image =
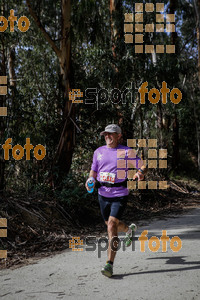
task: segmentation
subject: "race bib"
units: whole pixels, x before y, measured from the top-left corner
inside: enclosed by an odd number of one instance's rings
[[[115,180],[115,175],[114,173],[104,172],[100,172],[100,180],[101,182],[105,182],[109,183],[114,184]]]

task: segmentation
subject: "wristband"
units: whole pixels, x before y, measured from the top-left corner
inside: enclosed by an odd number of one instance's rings
[[[137,170],[140,171],[144,176],[144,171],[140,168]]]

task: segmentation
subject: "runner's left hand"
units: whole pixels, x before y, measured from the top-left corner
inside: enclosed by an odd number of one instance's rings
[[[139,179],[137,180],[140,181],[144,179],[144,175],[142,173],[138,172],[133,176],[133,180]]]

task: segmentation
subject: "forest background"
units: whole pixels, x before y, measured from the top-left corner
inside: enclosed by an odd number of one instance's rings
[[[105,143],[99,134],[108,123],[116,123],[121,126],[123,133],[123,145],[129,139],[157,139],[159,148],[168,149],[168,169],[149,170],[148,176],[153,180],[160,178],[171,182],[170,187],[177,185],[176,190],[185,194],[197,191],[200,177],[200,91],[199,87],[200,77],[200,43],[199,32],[200,0],[145,1],[96,1],[90,0],[6,1],[0,0],[1,15],[8,19],[12,8],[17,17],[26,16],[30,21],[30,28],[25,33],[19,30],[15,21],[15,31],[10,33],[10,27],[0,34],[0,76],[8,76],[8,94],[0,97],[0,107],[7,107],[8,111],[7,117],[0,117],[0,142],[2,146],[8,138],[12,138],[12,145],[20,144],[24,146],[28,137],[33,145],[42,144],[46,149],[45,159],[37,160],[31,153],[31,160],[26,160],[25,156],[20,160],[15,160],[10,153],[10,158],[6,161],[1,146],[0,158],[1,216],[10,220],[10,243],[1,240],[2,246],[20,249],[37,235],[43,236],[42,230],[49,224],[53,227],[59,220],[69,227],[78,228],[101,221],[97,200],[97,191],[92,196],[86,192],[84,185],[89,173],[94,150]],[[134,13],[135,3],[165,3],[164,15],[175,14],[176,33],[144,33],[144,44],[175,44],[175,54],[159,54],[135,53],[133,44],[126,44],[124,38],[124,13]],[[145,105],[140,103],[138,89],[147,80],[149,89],[156,88],[160,90],[164,80],[170,90],[177,87],[182,93],[181,103],[173,104],[169,98],[165,105],[160,101],[156,104],[150,103],[147,97]],[[172,202],[172,196],[165,191],[150,191],[136,191],[137,199],[143,199],[142,210],[150,209],[154,210],[160,206],[170,205],[168,199]],[[128,94],[126,104],[111,101],[111,91],[116,88],[122,91],[126,88],[133,92],[133,100]],[[85,91],[89,88],[97,89],[98,103],[90,104],[85,103],[86,96]],[[69,92],[73,89],[80,89],[83,94],[83,103],[74,104],[69,98]],[[144,24],[156,23],[156,12],[144,14]],[[137,152],[146,160],[147,149],[138,147]],[[108,98],[106,102],[102,89],[108,90]],[[66,228],[64,235],[71,232]],[[17,228],[20,233],[16,237]],[[176,194],[174,202],[178,199]]]

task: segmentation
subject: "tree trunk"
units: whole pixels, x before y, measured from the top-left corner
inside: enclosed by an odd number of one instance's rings
[[[200,17],[200,0],[197,1],[198,4],[196,8],[196,17],[197,21],[196,25],[197,35],[197,39],[198,55],[198,74],[199,86],[200,84],[200,19],[199,21]]]
[[[175,14],[176,9],[177,5],[176,0],[170,0],[170,4],[169,9],[170,13],[169,11],[170,14]],[[177,38],[177,32],[175,31],[176,32],[171,32],[171,44],[174,45],[176,44]],[[176,54],[177,56],[177,52],[176,50]]]
[[[0,76],[6,76],[6,55],[4,39],[4,35],[0,35],[1,44],[0,42],[1,63]],[[5,178],[5,161],[2,152],[2,156],[0,156],[0,191],[2,192],[4,188]],[[4,143],[3,140],[5,137],[6,122],[6,118],[1,116],[0,117],[0,140],[2,144]],[[6,105],[6,96],[1,95],[0,98],[0,107],[5,107]],[[3,4],[1,7],[1,12],[4,15],[5,10]]]
[[[193,90],[194,92],[194,86],[192,89],[192,94],[191,96],[193,108],[194,114],[194,118],[196,130],[197,144],[197,148],[198,154],[197,152],[198,158],[198,168],[200,172],[200,122],[198,117],[197,104],[196,106]]]
[[[9,75],[10,83],[10,87],[14,87],[13,92],[16,87],[16,80],[15,67],[14,63],[15,65],[15,49],[16,48],[12,47],[11,46],[8,60],[9,66]]]
[[[197,20],[197,36],[198,54],[198,73],[199,87],[200,85],[200,19],[200,0],[198,0]],[[194,102],[194,100],[193,98],[194,112],[196,128],[197,139],[198,157],[198,168],[200,171],[200,123],[196,113]]]
[[[165,145],[163,145],[163,121],[162,123],[163,117],[162,106],[160,100],[157,105],[157,135],[159,138],[159,144],[161,147],[165,147]]]
[[[113,15],[113,14],[116,10],[116,0],[110,0],[110,21],[111,33],[111,37],[112,49],[113,57],[116,58],[116,54],[115,50],[116,46],[117,30],[115,22]]]
[[[44,27],[41,23],[39,18],[36,14],[32,8],[29,0],[26,0],[27,5],[30,13],[38,27],[41,31],[48,42],[56,54],[59,60],[60,66],[60,72],[62,80],[62,86],[64,98],[63,115],[63,124],[59,142],[54,158],[53,163],[53,167],[58,165],[59,169],[59,181],[61,181],[61,177],[69,172],[71,166],[73,150],[74,146],[74,120],[75,112],[74,107],[68,98],[70,89],[70,74],[71,68],[70,64],[71,60],[71,48],[70,33],[71,23],[70,19],[71,15],[71,0],[61,0],[61,25],[62,23],[61,32],[61,39],[60,47],[59,49],[50,36],[46,31]]]
[[[120,0],[110,0],[110,18],[111,38],[111,45],[112,49],[113,61],[112,67],[113,71],[112,87],[115,88],[120,89],[120,80],[119,75],[120,77],[120,71],[117,65],[117,62],[119,62],[121,57],[121,53],[119,52],[119,48],[117,48],[117,44],[118,40],[123,40],[123,36],[122,34],[123,30],[120,26],[122,25],[119,21],[119,19],[123,20],[123,15],[121,14],[122,10],[122,1]],[[123,115],[117,106],[115,106],[116,113],[118,120],[118,124],[122,126],[124,119],[123,121],[124,117]]]
[[[63,130],[60,139],[56,154],[54,160],[55,162],[57,159],[57,163],[59,166],[60,171],[66,174],[69,172],[71,166],[74,143],[73,144],[74,136],[74,125],[72,122],[75,114],[74,105],[70,102],[68,97],[70,90],[70,82],[71,60],[71,49],[70,32],[71,22],[70,24],[71,9],[71,5],[69,0],[62,0],[62,38],[60,46],[61,54],[59,59],[60,65],[60,70],[62,78],[62,83],[64,95],[64,100],[65,104],[63,113],[64,119]]]
[[[174,169],[178,169],[179,161],[180,161],[179,148],[179,122],[178,120],[177,113],[175,112],[173,124],[173,136],[172,141],[173,151],[172,164]]]
[[[174,114],[173,127],[173,132],[172,143],[173,149],[172,160],[172,164],[173,168],[178,169],[179,161],[180,161],[179,148],[179,122],[177,113],[176,109],[176,105],[174,105],[174,110],[175,110]],[[177,34],[176,32],[172,32],[171,35],[171,44],[176,45],[176,49],[175,60],[177,60],[177,51],[178,51],[176,42],[177,40]],[[174,0],[170,0],[170,14],[175,14],[176,5],[176,1]],[[176,61],[175,62],[176,64]]]
[[[124,49],[125,49],[124,43],[121,43],[122,42],[124,38],[123,21],[124,17],[122,7],[122,1],[120,0],[110,0],[110,18],[111,38],[111,43],[113,58],[113,63],[112,67],[115,73],[113,83],[114,87],[120,88],[119,87],[119,80],[120,82],[119,76],[120,70],[118,69],[117,62],[120,62],[120,60],[124,53]],[[119,45],[121,42],[120,46]]]
[[[9,80],[11,93],[12,103],[12,109],[15,113],[16,119],[15,118],[16,122],[20,122],[21,116],[22,115],[19,115],[18,109],[19,103],[16,103],[16,82],[15,65],[15,48],[11,46],[10,50],[9,51],[8,62]],[[18,129],[19,131],[19,128]]]
[[[197,38],[198,52],[198,74],[199,86],[200,84],[200,29],[198,26],[197,28]]]
[[[194,4],[196,16],[196,24],[197,38],[198,56],[198,77],[199,87],[200,85],[200,0],[194,0]],[[195,98],[193,93],[194,89],[194,86],[192,89],[192,99],[194,111],[194,115],[196,130],[197,141],[198,159],[198,168],[200,171],[200,124],[198,116],[199,116],[199,112],[197,111],[197,107],[198,107],[195,103]],[[199,100],[198,98],[197,100]]]

